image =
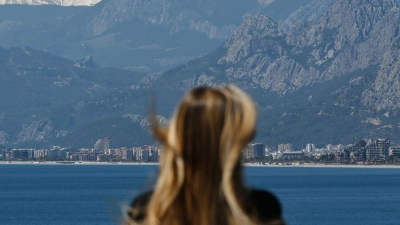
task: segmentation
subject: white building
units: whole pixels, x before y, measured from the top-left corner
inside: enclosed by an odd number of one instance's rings
[[[247,145],[247,146],[242,152],[243,159],[257,158],[264,157],[265,155],[265,148],[264,144],[260,143],[251,143]]]
[[[111,138],[107,137],[104,138],[100,139],[97,139],[99,140],[95,143],[94,148],[94,150],[99,150],[97,151],[104,153],[108,151],[106,150],[112,149],[112,143]]]
[[[294,151],[290,152],[285,152],[281,154],[281,158],[285,160],[290,160],[299,159],[303,158],[304,154],[302,151]]]
[[[306,146],[306,152],[309,153],[310,153],[316,150],[315,145],[310,143],[309,142]]]
[[[278,147],[278,151],[283,152],[288,152],[293,151],[293,145],[289,143],[285,144],[279,144]]]

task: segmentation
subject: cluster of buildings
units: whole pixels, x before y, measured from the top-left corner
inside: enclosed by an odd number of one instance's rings
[[[243,159],[260,158],[264,157],[266,152],[265,147],[265,145],[261,143],[249,143],[242,151],[242,157]]]
[[[295,151],[292,144],[288,143],[278,145],[278,149],[266,146],[261,143],[253,143],[248,145],[242,152],[242,158],[245,160],[253,159],[284,160],[291,161],[302,160],[306,158],[311,159],[315,159],[319,160],[324,156],[326,161],[330,161],[336,163],[353,163],[362,164],[370,162],[383,162],[390,156],[395,156],[400,157],[400,146],[391,146],[390,139],[369,139],[367,140],[360,140],[353,144],[347,145],[341,145],[343,144],[335,145],[329,144],[324,148],[316,148],[315,144],[309,143],[302,150]]]
[[[259,159],[264,160],[262,159],[279,160],[292,160],[301,159],[303,158],[305,154],[304,150],[300,151],[294,151],[293,146],[293,145],[289,143],[287,144],[280,144],[279,143],[277,151],[274,147],[269,147],[261,143],[249,143],[242,151],[242,159],[244,160]]]
[[[390,139],[370,139],[368,140],[360,140],[353,144],[345,147],[339,151],[335,152],[335,157],[337,162],[355,163],[372,162],[380,162],[385,161],[386,158],[391,155],[396,156],[400,156],[400,146],[391,146]]]
[[[314,144],[308,143],[303,150],[295,151],[292,144],[288,143],[284,144],[279,144],[277,149],[273,147],[269,147],[261,143],[249,143],[242,151],[242,160],[283,160],[292,161],[301,160],[306,158],[313,159],[319,159],[324,156],[329,161],[339,163],[351,163],[384,162],[390,155],[400,157],[400,147],[392,146],[389,139],[370,139],[366,140],[360,140],[353,144],[349,145],[326,145],[326,148],[316,148]],[[158,147],[145,145],[140,147],[126,148],[128,147],[116,148],[112,148],[112,140],[108,136],[97,141],[92,149],[81,149],[63,148],[56,146],[50,149],[8,149],[0,152],[0,160],[11,161],[78,161],[101,162],[158,162],[161,151]]]
[[[265,159],[265,158],[273,160],[290,160],[299,159],[303,158],[304,154],[304,151],[294,151],[293,148],[292,144],[282,144],[278,145],[278,149],[276,152],[276,149],[272,147],[272,148],[265,145],[261,143],[249,143],[242,151],[242,158],[243,160],[260,159]]]
[[[110,162],[158,162],[160,153],[160,149],[155,146],[149,146],[145,145],[140,147],[127,148],[125,147],[112,149],[112,139],[107,137],[98,140],[95,144],[93,149],[89,149],[81,148],[83,149],[62,148],[58,146],[48,149],[42,149],[38,150],[34,149],[7,149],[0,152],[0,160],[11,161],[65,161]]]

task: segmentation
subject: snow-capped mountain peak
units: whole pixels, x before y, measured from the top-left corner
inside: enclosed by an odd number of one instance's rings
[[[92,6],[96,4],[102,0],[0,0],[0,5],[11,4],[17,4],[36,5],[46,5],[50,4],[51,5],[70,6]]]

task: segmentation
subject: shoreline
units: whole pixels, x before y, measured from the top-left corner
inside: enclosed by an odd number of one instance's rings
[[[159,165],[159,163],[153,162],[116,162],[112,163],[108,162],[85,162],[63,161],[52,161],[38,162],[32,161],[34,162],[28,161],[0,161],[0,165],[94,165],[92,166],[101,165],[112,165],[119,166],[117,165],[134,166],[144,166]],[[400,169],[400,165],[387,164],[371,165],[362,165],[358,164],[354,165],[332,164],[300,164],[288,165],[264,164],[260,164],[244,163],[243,166],[246,167],[277,167],[300,168],[372,168],[395,169]]]
[[[116,162],[112,163],[108,162],[88,162],[68,161],[45,161],[41,162],[33,161],[0,161],[0,165],[94,165],[92,166],[101,165],[125,165],[138,166],[155,165],[159,165],[159,163],[151,162]]]
[[[393,169],[400,169],[400,165],[386,164],[373,165],[353,164],[354,165],[346,164],[304,164],[286,165],[266,164],[267,165],[245,163],[244,166],[253,167],[280,167],[301,168],[372,168]]]

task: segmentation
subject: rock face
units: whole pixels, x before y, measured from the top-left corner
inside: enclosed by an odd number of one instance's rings
[[[43,141],[47,140],[52,137],[53,126],[52,122],[47,118],[43,119],[34,121],[33,123],[27,126],[24,123],[22,130],[18,135],[18,141],[20,142],[35,141]]]
[[[383,61],[378,72],[376,77],[371,87],[363,92],[362,100],[364,104],[379,111],[398,111],[400,108],[400,56],[399,58],[400,50],[400,38],[396,38],[392,43],[389,49],[383,57]]]
[[[134,24],[138,22],[155,26],[160,26],[167,29],[170,35],[184,31],[193,31],[205,34],[209,39],[226,40],[232,33],[238,24],[232,21],[225,24],[218,23],[211,20],[213,16],[220,18],[223,14],[218,6],[223,5],[227,7],[236,7],[233,5],[240,5],[245,6],[244,10],[237,15],[229,15],[233,17],[239,18],[245,14],[253,11],[255,7],[259,7],[256,1],[249,1],[247,5],[241,4],[236,0],[233,1],[231,6],[227,6],[225,1],[194,1],[190,3],[180,0],[173,0],[169,1],[159,0],[150,0],[146,1],[134,0],[114,0],[105,2],[100,12],[91,19],[87,27],[91,35],[96,36],[100,35],[118,25],[128,22]],[[266,6],[269,4],[259,3]]]
[[[298,128],[306,126],[309,133],[315,133],[320,139],[333,140],[345,129],[361,136],[388,136],[395,138],[394,132],[400,125],[398,119],[400,102],[399,49],[400,10],[395,0],[343,0],[327,1],[315,1],[296,12],[281,26],[266,16],[257,16],[246,19],[225,44],[216,51],[163,74],[158,81],[164,83],[169,81],[169,89],[187,90],[199,83],[199,78],[205,76],[213,84],[236,83],[254,95],[263,110],[261,121],[270,128],[263,132],[264,138],[272,138],[278,139],[284,136],[300,136],[293,139],[301,140],[303,135],[283,127],[284,123]],[[296,24],[293,22],[303,14],[304,20]],[[324,128],[312,121],[325,121]],[[315,8],[317,8],[314,14],[306,13]],[[278,116],[278,108],[285,111]],[[274,123],[268,120],[282,121]],[[380,121],[371,123],[366,121]],[[305,122],[299,122],[299,118]]]
[[[103,67],[114,67],[143,72],[161,72],[186,62],[200,55],[204,55],[216,48],[227,40],[244,19],[252,15],[264,14],[283,19],[299,7],[311,0],[296,0],[296,4],[288,4],[291,0],[272,1],[268,0],[195,0],[191,1],[183,0],[104,0],[100,2],[96,0],[89,1],[45,0],[0,0],[0,42],[3,47],[28,46],[67,58],[73,61],[81,59],[88,55],[92,55]],[[1,2],[27,4],[47,4],[47,6],[40,6],[30,7],[19,5],[1,5]],[[88,5],[99,2],[92,7],[56,7],[56,5],[84,4]]]
[[[270,46],[274,47],[280,44],[276,40],[273,44],[268,40],[277,39],[281,39],[285,36],[283,30],[281,30],[276,22],[269,18],[264,16],[258,16],[256,17],[252,17],[244,21],[241,27],[235,31],[230,40],[226,42],[224,46],[227,50],[226,55],[220,59],[218,63],[222,64],[225,63],[234,64],[245,58],[249,57],[249,55],[253,54],[254,50],[259,51],[264,51],[271,56],[277,58],[283,55],[282,48],[278,49],[273,49],[267,48]]]
[[[95,69],[100,67],[99,64],[95,63],[93,60],[92,56],[89,56],[85,57],[85,59],[81,60],[80,60],[74,64],[75,67],[82,68],[90,68]]]
[[[314,0],[309,4],[305,6],[301,7],[293,13],[282,23],[282,27],[284,28],[286,32],[289,32],[290,30],[293,26],[297,26],[300,22],[307,22],[314,21],[318,20],[319,17],[329,9],[329,7],[333,5],[336,1],[337,0]]]
[[[223,53],[216,62],[228,80],[233,81],[237,79],[246,79],[256,87],[266,90],[271,90],[282,94],[302,88],[302,87],[319,83],[360,70],[364,70],[368,68],[381,65],[389,51],[393,50],[393,42],[398,36],[400,10],[394,0],[358,1],[338,0],[315,21],[302,22],[292,28],[287,35],[279,25],[271,19],[265,16],[250,17],[236,30],[232,36],[223,46]],[[208,75],[213,75],[213,68],[208,68],[203,72]],[[215,54],[209,58],[215,58]]]
[[[0,145],[3,145],[8,143],[9,137],[4,131],[0,131]]]

